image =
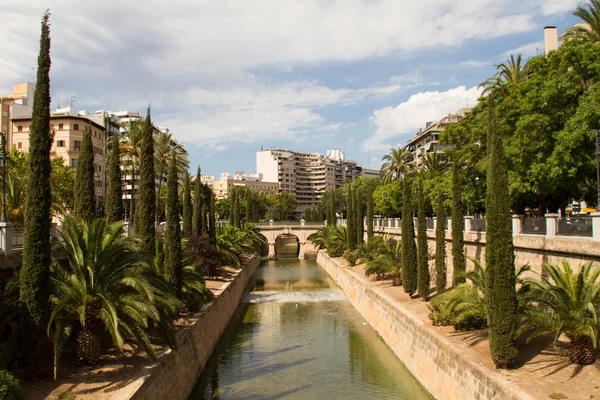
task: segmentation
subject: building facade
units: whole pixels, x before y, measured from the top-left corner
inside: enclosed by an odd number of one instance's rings
[[[34,95],[34,84],[25,82],[13,85],[13,94],[0,94],[0,132],[6,135],[8,149],[12,149],[12,142],[11,140],[13,135],[11,119],[15,118],[31,116],[32,112],[33,99]]]
[[[246,174],[242,172],[237,172],[233,175],[226,172],[221,174],[220,179],[214,179],[214,177],[206,175],[202,176],[202,183],[207,183],[212,189],[218,201],[219,200],[227,198],[231,190],[238,187],[244,187],[254,192],[269,195],[273,195],[279,193],[279,185],[275,182],[267,182],[262,180],[262,175],[258,174]]]

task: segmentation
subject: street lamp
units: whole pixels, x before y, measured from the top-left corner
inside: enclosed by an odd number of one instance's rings
[[[7,222],[6,209],[6,177],[7,165],[6,142],[6,134],[0,132],[0,155],[2,159],[3,174],[2,195],[2,213],[0,218],[0,222]]]

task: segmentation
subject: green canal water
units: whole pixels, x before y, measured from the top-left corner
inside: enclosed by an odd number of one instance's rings
[[[431,398],[382,340],[346,299],[343,293],[314,260],[284,259],[262,263],[224,335],[201,376],[189,399],[328,399],[397,399],[418,400]]]

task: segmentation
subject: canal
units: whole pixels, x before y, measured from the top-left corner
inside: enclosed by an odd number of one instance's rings
[[[314,260],[282,259],[263,263],[258,269],[250,286],[219,344],[208,363],[189,399],[354,399],[403,399],[418,400],[431,398],[382,340],[346,299],[344,294]]]

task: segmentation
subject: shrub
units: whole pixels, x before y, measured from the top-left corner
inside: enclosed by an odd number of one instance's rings
[[[432,322],[434,326],[450,326],[454,325],[454,319],[448,305],[452,292],[445,292],[434,297],[430,302],[428,306],[430,312],[429,317]]]
[[[439,295],[433,298],[429,307],[430,311],[429,317],[434,325],[449,326],[453,326],[458,330],[464,331],[482,329],[487,326],[487,317],[485,305],[483,298],[475,287],[469,284],[461,284],[453,290]]]
[[[359,251],[358,250],[354,250],[352,251],[347,251],[344,256],[349,263],[353,268],[357,263],[360,257]]]
[[[0,399],[7,400],[16,400],[22,398],[20,394],[20,384],[19,380],[6,370],[0,370]]]

